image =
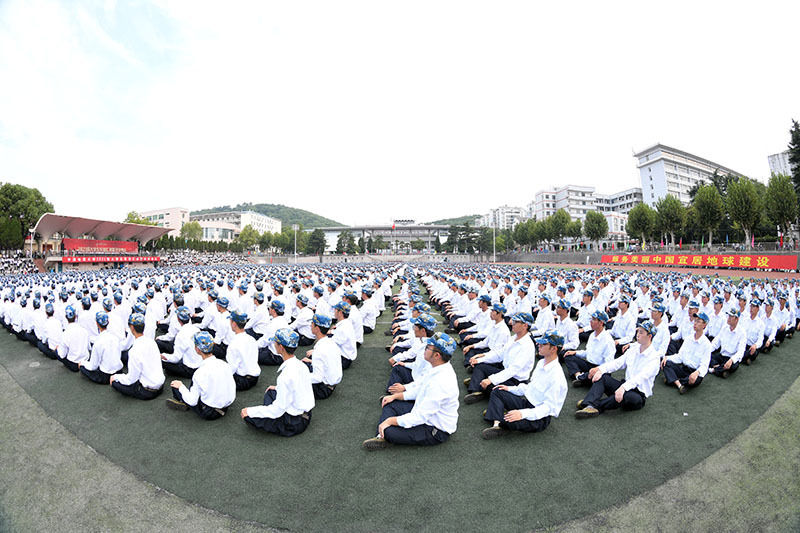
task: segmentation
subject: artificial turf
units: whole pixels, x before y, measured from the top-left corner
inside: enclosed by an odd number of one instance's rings
[[[376,333],[366,337],[358,357],[331,398],[317,403],[308,431],[289,440],[248,429],[238,416],[239,408],[259,403],[264,387],[274,383],[275,367],[265,367],[257,389],[241,393],[225,418],[207,423],[191,414],[167,410],[163,404],[166,394],[149,403],[130,399],[72,373],[9,335],[0,335],[0,363],[49,414],[93,448],[135,474],[190,501],[244,519],[279,528],[302,531],[337,530],[470,530],[491,528],[516,531],[549,526],[620,503],[675,476],[708,456],[752,423],[799,375],[795,339],[724,380],[709,376],[700,387],[681,397],[657,378],[655,393],[642,411],[632,413],[612,412],[593,420],[579,421],[572,416],[575,403],[587,389],[570,389],[562,414],[543,433],[528,435],[515,434],[495,441],[481,441],[483,403],[460,407],[459,429],[446,444],[431,448],[394,447],[380,452],[364,452],[359,442],[374,435],[380,409],[378,401],[389,373],[382,331],[389,319],[388,311],[380,318]],[[465,377],[460,350],[454,358],[458,377]]]

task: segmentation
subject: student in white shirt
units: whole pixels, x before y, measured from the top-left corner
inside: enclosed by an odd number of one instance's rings
[[[429,339],[423,356],[432,368],[425,375],[421,382],[411,382],[404,391],[382,397],[382,412],[376,437],[364,441],[361,446],[367,450],[377,450],[386,448],[389,444],[436,445],[447,441],[456,430],[458,417],[458,387],[456,375],[449,362],[456,348],[456,342],[446,333],[437,333]]]
[[[699,386],[708,371],[711,355],[711,343],[704,334],[709,318],[706,312],[702,311],[696,314],[694,322],[694,334],[685,339],[677,354],[664,357],[661,362],[664,374],[664,380],[666,384],[674,384],[681,395],[687,392],[688,388]]]
[[[242,409],[241,416],[246,423],[252,427],[283,436],[293,436],[303,432],[308,427],[315,402],[311,380],[311,374],[306,366],[294,356],[299,340],[298,334],[290,329],[282,328],[275,333],[276,348],[283,361],[278,370],[277,384],[266,389],[262,405]]]
[[[70,370],[74,372],[78,372],[78,364],[89,358],[89,336],[85,328],[84,328],[76,322],[76,312],[73,306],[70,305],[65,308],[65,316],[68,324],[63,333],[62,340],[58,348],[58,356],[62,363]]]
[[[120,356],[120,350],[119,339],[107,329],[109,322],[109,316],[105,311],[96,313],[96,325],[99,332],[95,339],[89,359],[79,363],[80,372],[95,383],[107,385],[111,376],[121,370],[123,366]]]
[[[592,332],[588,339],[585,350],[572,350],[564,352],[564,361],[568,374],[573,380],[573,386],[578,387],[592,384],[587,374],[592,368],[613,360],[616,352],[616,347],[610,334],[605,328],[605,323],[609,318],[603,310],[597,310],[592,313],[590,323]]]
[[[712,343],[711,361],[708,372],[723,378],[727,378],[732,373],[737,370],[746,350],[746,336],[743,328],[738,328],[740,315],[738,309],[731,308],[725,313],[728,317],[727,321],[727,325],[723,327]]]
[[[333,340],[327,335],[332,323],[331,317],[317,313],[312,318],[312,325],[311,329],[316,341],[312,349],[308,351],[302,360],[309,368],[311,372],[311,381],[315,400],[327,399],[333,392],[342,379],[341,352]]]
[[[351,306],[347,301],[341,301],[333,306],[337,321],[333,335],[333,339],[341,351],[342,369],[348,369],[357,357],[357,349],[355,332],[349,318]]]
[[[297,317],[288,325],[298,333],[300,338],[299,342],[299,346],[310,346],[315,342],[311,330],[311,321],[314,313],[312,309],[308,307],[308,299],[305,295],[298,293],[296,299]]]
[[[167,407],[176,410],[185,411],[190,409],[204,420],[214,420],[224,416],[228,408],[236,398],[236,388],[231,367],[224,361],[217,358],[213,355],[213,339],[208,332],[197,332],[193,339],[197,353],[203,360],[192,376],[192,385],[189,390],[180,380],[173,380],[170,385],[174,397],[166,400]]]
[[[245,332],[245,328],[248,319],[247,314],[235,310],[230,313],[230,326],[233,333],[233,337],[227,351],[226,359],[233,372],[233,376],[236,386],[236,390],[248,390],[257,384],[261,371],[258,361],[258,352],[257,341]]]
[[[558,361],[558,353],[565,340],[559,335],[552,332],[536,340],[539,352],[543,358],[536,366],[528,383],[515,386],[499,385],[492,390],[484,417],[493,426],[483,430],[482,435],[483,439],[492,439],[506,434],[508,430],[527,432],[536,432],[544,430],[549,424],[552,417],[558,417],[564,403],[567,392],[567,383]]]
[[[128,355],[128,371],[125,375],[119,373],[110,377],[110,385],[119,392],[125,395],[144,400],[149,400],[158,396],[161,392],[165,381],[158,348],[154,340],[144,335],[145,325],[145,317],[140,313],[132,313],[128,320],[130,334],[134,339]]]
[[[622,356],[589,370],[589,376],[593,382],[591,389],[584,399],[578,402],[578,410],[574,415],[580,419],[594,417],[607,410],[621,408],[625,410],[637,410],[644,407],[646,398],[652,395],[652,386],[659,369],[659,357],[652,346],[652,341],[655,331],[653,323],[647,320],[636,328],[636,342],[629,347]],[[625,380],[621,381],[615,378],[610,374],[624,367],[626,369]]]

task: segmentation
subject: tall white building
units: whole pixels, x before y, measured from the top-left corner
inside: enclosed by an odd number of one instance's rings
[[[190,221],[190,214],[189,209],[177,207],[139,212],[139,216],[144,218],[160,227],[170,228],[169,236],[176,237],[180,235],[180,231],[184,224]]]
[[[771,174],[783,174],[790,177],[792,176],[792,169],[789,160],[789,150],[768,156],[768,161]]]
[[[690,153],[660,144],[657,144],[634,155],[637,160],[637,167],[640,172],[641,187],[644,202],[653,207],[662,198],[669,194],[675,196],[686,206],[690,201],[689,191],[696,185],[708,183],[715,172],[721,175],[729,174],[733,176],[742,177],[743,175],[726,167]]]
[[[604,214],[611,212],[626,214],[634,207],[643,201],[642,189],[638,187],[632,188],[608,195],[596,194],[595,199],[596,210]]]
[[[243,228],[249,225],[259,233],[269,232],[274,233],[280,233],[282,229],[280,220],[252,211],[228,211],[195,215],[190,216],[191,221],[197,221],[203,229],[203,240],[219,240],[230,241],[236,239]]]
[[[526,209],[519,207],[514,207],[505,205],[497,208],[493,209],[487,214],[480,218],[479,225],[486,227],[494,227],[498,229],[513,229],[518,223],[523,222],[529,218]]]
[[[570,215],[573,220],[584,220],[588,212],[594,210],[603,213],[614,212],[626,214],[637,204],[642,202],[642,193],[640,188],[633,188],[607,195],[597,193],[593,186],[566,185],[560,188],[539,191],[535,194],[534,201],[527,206],[531,212],[531,216],[535,216],[538,221],[554,214],[558,209],[563,209]]]

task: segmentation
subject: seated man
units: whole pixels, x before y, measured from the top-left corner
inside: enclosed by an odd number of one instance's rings
[[[48,302],[45,306],[45,310],[47,317],[44,330],[44,339],[36,345],[44,355],[52,359],[58,359],[57,350],[62,338],[63,333],[60,320],[55,315],[55,309],[52,303]]]
[[[341,381],[343,373],[341,363],[341,353],[337,345],[328,335],[332,322],[330,317],[317,313],[312,316],[311,330],[316,340],[313,348],[306,353],[306,357],[302,360],[309,368],[311,372],[311,381],[315,399],[324,399],[329,397]]]
[[[258,361],[258,352],[257,341],[245,332],[248,317],[246,313],[235,310],[230,313],[230,325],[233,335],[226,354],[226,359],[233,372],[233,376],[236,386],[236,390],[248,390],[257,384],[261,371]]]
[[[555,329],[563,339],[562,346],[559,351],[559,358],[562,362],[566,351],[576,350],[580,344],[578,328],[574,321],[570,317],[570,313],[571,303],[562,297],[556,304],[556,310]]]
[[[260,365],[278,365],[282,364],[283,360],[277,352],[278,350],[275,342],[272,340],[279,329],[289,328],[288,323],[284,317],[285,311],[285,306],[282,301],[275,299],[270,303],[268,311],[270,319],[262,336],[257,342],[258,350],[258,361]]]
[[[701,383],[708,370],[711,356],[711,344],[704,332],[709,320],[708,315],[704,312],[698,312],[694,320],[694,335],[685,338],[677,354],[666,356],[661,361],[661,366],[664,371],[664,383],[669,384],[674,384],[678,390],[680,394],[684,394],[690,387],[696,387]]]
[[[653,322],[647,321],[636,327],[636,342],[629,347],[622,356],[589,370],[589,376],[593,382],[590,391],[584,399],[578,402],[578,410],[575,414],[576,418],[582,419],[596,416],[605,411],[621,407],[625,410],[637,410],[644,407],[646,398],[652,395],[652,386],[659,369],[659,358],[652,345],[652,340],[655,333]],[[625,380],[619,381],[610,374],[624,367],[626,369]]]
[[[501,303],[496,303],[491,306],[490,316],[491,324],[483,338],[472,344],[466,344],[473,339],[468,338],[463,348],[464,358],[464,365],[469,373],[473,372],[473,367],[470,363],[470,360],[477,355],[486,353],[496,350],[501,350],[508,340],[510,333],[507,325],[504,319],[506,311],[506,307]]]
[[[493,426],[483,430],[482,435],[483,439],[492,439],[503,435],[509,430],[528,432],[536,432],[544,430],[549,424],[552,417],[558,417],[567,394],[567,383],[558,361],[558,351],[563,345],[564,339],[553,331],[537,339],[539,355],[543,357],[534,370],[529,383],[515,386],[499,385],[492,390],[484,417]]]
[[[590,324],[592,332],[587,341],[586,349],[578,351],[572,350],[565,352],[564,361],[568,376],[573,377],[573,386],[578,387],[592,384],[588,375],[588,371],[595,367],[613,360],[616,353],[616,346],[610,334],[605,328],[605,323],[609,318],[603,310],[597,310],[592,313]]]
[[[299,342],[299,335],[288,327],[277,330],[274,339],[277,351],[283,360],[278,370],[278,378],[275,386],[271,386],[266,389],[262,405],[242,409],[241,416],[249,426],[283,436],[292,436],[302,433],[308,426],[315,403],[310,373],[307,367],[299,360],[294,355]]]
[[[214,420],[223,416],[236,397],[236,385],[233,378],[232,370],[228,363],[215,357],[212,352],[214,343],[210,334],[206,332],[197,332],[193,339],[197,353],[203,361],[192,376],[192,385],[190,390],[179,380],[172,380],[171,385],[173,397],[166,400],[167,407],[176,410],[186,411],[190,409],[203,419],[208,420]],[[243,335],[252,341],[252,336]]]
[[[470,363],[473,367],[472,377],[464,380],[470,393],[465,398],[465,403],[470,404],[475,403],[488,396],[494,386],[501,384],[516,385],[523,381],[527,381],[535,362],[535,348],[528,330],[533,323],[533,317],[525,313],[519,313],[511,316],[511,327],[512,333],[502,350],[488,352],[474,357]]]
[[[58,356],[65,367],[74,372],[78,372],[80,362],[85,361],[89,356],[89,335],[86,329],[76,322],[76,310],[70,305],[65,308],[65,316],[68,323],[63,333],[62,340],[58,347]]]
[[[308,298],[303,294],[298,293],[296,299],[296,307],[298,311],[296,318],[289,324],[291,328],[295,330],[299,336],[299,346],[310,346],[315,342],[311,330],[311,323],[314,312],[308,305]]]
[[[726,378],[737,369],[744,355],[746,347],[746,337],[743,328],[738,328],[740,314],[738,310],[734,308],[729,308],[727,312],[727,326],[723,326],[719,333],[714,339],[711,346],[712,351],[709,372],[719,377]]]
[[[145,325],[145,316],[140,313],[132,313],[128,319],[129,331],[134,340],[128,354],[128,372],[124,374],[116,374],[110,377],[110,386],[122,394],[144,400],[149,400],[155,398],[161,393],[165,379],[158,347],[153,339],[144,335]]]
[[[78,363],[80,372],[91,380],[96,383],[107,385],[111,376],[123,368],[119,340],[115,335],[108,330],[109,316],[105,311],[96,312],[96,324],[99,333],[95,340],[89,359]]]
[[[390,443],[399,444],[432,445],[440,444],[448,440],[450,435],[456,431],[458,416],[458,387],[455,372],[449,362],[456,348],[456,342],[446,333],[437,333],[427,341],[424,357],[431,367],[420,382],[411,382],[403,392],[395,393],[382,398],[382,410],[377,436],[363,441],[362,446],[367,450],[376,450],[386,448]]]
[[[351,307],[349,303],[345,301],[341,301],[333,306],[334,314],[337,321],[332,338],[339,348],[341,352],[342,369],[348,369],[357,357],[356,334],[352,323],[349,319]]]
[[[176,318],[179,323],[179,328],[173,343],[173,349],[171,353],[161,353],[162,367],[169,373],[183,377],[191,377],[202,361],[196,352],[194,342],[194,336],[199,330],[197,326],[192,322],[189,308],[185,306],[180,306],[176,311]]]

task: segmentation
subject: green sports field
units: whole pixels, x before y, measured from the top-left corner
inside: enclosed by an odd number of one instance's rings
[[[361,440],[374,436],[382,391],[389,373],[381,323],[376,333],[369,336],[332,398],[318,403],[308,431],[291,440],[259,433],[246,427],[237,414],[241,407],[257,404],[266,385],[274,383],[275,368],[265,368],[258,389],[241,394],[225,419],[206,423],[191,414],[166,410],[162,398],[148,403],[128,399],[78,376],[7,335],[0,336],[0,363],[46,412],[92,448],[135,475],[192,502],[244,520],[297,531],[475,530],[488,528],[517,531],[553,526],[627,501],[674,478],[725,445],[756,420],[800,375],[795,339],[724,380],[709,376],[702,386],[682,397],[657,380],[655,394],[642,411],[631,413],[614,412],[589,421],[576,421],[571,412],[586,389],[570,389],[562,415],[545,432],[534,435],[514,435],[494,441],[480,440],[483,404],[461,405],[458,431],[447,444],[429,449],[396,448],[369,453],[359,447]],[[455,365],[458,375],[467,376],[460,364]],[[379,321],[389,321],[388,310]],[[459,350],[454,361],[463,360]]]

